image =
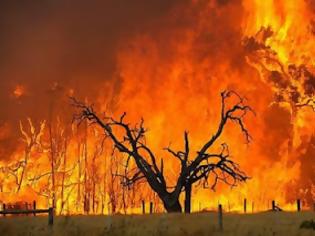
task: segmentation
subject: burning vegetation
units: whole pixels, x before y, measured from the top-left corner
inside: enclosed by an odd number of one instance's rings
[[[244,197],[254,204],[254,211],[266,210],[274,198],[283,209],[290,210],[297,198],[301,198],[303,207],[312,207],[315,196],[315,125],[315,69],[314,65],[315,9],[313,0],[285,1],[224,0],[133,1],[122,8],[120,1],[108,1],[88,4],[78,0],[75,6],[60,0],[53,3],[44,2],[25,6],[8,3],[0,3],[1,14],[5,23],[0,26],[1,31],[6,33],[0,42],[8,57],[0,59],[0,102],[2,109],[0,116],[0,200],[4,202],[36,201],[39,206],[55,206],[57,214],[140,212],[141,200],[153,202],[154,211],[179,211],[182,206],[193,211],[215,208],[219,202],[233,211],[241,211]],[[79,111],[80,127],[73,121],[74,107],[70,105],[69,96],[85,102],[74,102]],[[229,184],[217,184],[214,192],[210,189],[219,179]],[[212,162],[206,159],[213,155],[217,158]],[[246,115],[253,110],[256,115]],[[182,134],[185,130],[183,147]]]
[[[164,149],[179,161],[180,165],[179,174],[174,187],[169,186],[166,180],[166,174],[164,172],[164,163],[163,159],[158,160],[152,151],[146,144],[144,122],[143,118],[133,129],[125,120],[126,112],[121,116],[119,121],[109,117],[101,119],[90,105],[88,106],[73,99],[74,104],[81,112],[74,117],[79,123],[86,120],[101,127],[105,131],[105,136],[112,140],[114,147],[114,153],[116,149],[122,154],[126,155],[125,168],[124,174],[117,175],[122,178],[123,187],[129,187],[144,179],[158,196],[163,203],[165,209],[169,212],[181,212],[182,208],[179,199],[181,193],[185,192],[185,212],[190,214],[191,208],[191,194],[192,188],[195,183],[203,184],[204,188],[208,183],[209,178],[212,174],[214,178],[211,188],[214,190],[218,182],[222,182],[235,187],[236,183],[244,181],[248,178],[244,172],[240,170],[238,164],[231,160],[230,157],[228,144],[224,143],[221,144],[222,148],[220,152],[216,153],[210,153],[211,149],[222,134],[228,122],[232,121],[236,123],[244,134],[247,141],[249,141],[251,137],[243,122],[243,119],[247,112],[252,111],[250,107],[244,104],[244,99],[233,91],[225,91],[221,93],[221,118],[217,129],[210,139],[204,144],[200,150],[196,152],[196,156],[191,158],[188,132],[184,132],[184,150],[176,152],[169,147]],[[228,108],[227,100],[234,95],[238,100],[235,104]],[[120,138],[117,134],[122,133]],[[157,163],[161,163],[159,167]]]

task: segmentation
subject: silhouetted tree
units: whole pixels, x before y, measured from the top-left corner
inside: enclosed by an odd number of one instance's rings
[[[180,192],[185,192],[185,212],[190,212],[191,208],[191,190],[194,183],[199,182],[207,183],[210,174],[214,174],[214,181],[211,186],[213,190],[219,181],[221,181],[229,185],[234,186],[240,181],[245,181],[248,177],[230,157],[228,145],[224,143],[220,152],[216,153],[210,152],[210,148],[216,143],[226,127],[227,122],[231,121],[238,125],[248,143],[251,137],[243,122],[243,118],[248,112],[252,112],[251,107],[244,104],[245,99],[233,91],[225,91],[221,93],[221,104],[220,121],[216,131],[193,156],[190,152],[190,146],[188,132],[184,132],[184,150],[180,151],[175,151],[168,147],[164,149],[178,160],[181,167],[175,187],[168,186],[164,175],[163,159],[160,159],[160,164],[158,165],[156,156],[149,147],[145,144],[145,135],[146,131],[143,119],[133,127],[125,121],[126,112],[117,120],[112,117],[101,117],[94,111],[93,107],[80,102],[73,98],[71,98],[73,104],[80,112],[73,117],[79,124],[87,119],[91,124],[96,124],[104,130],[105,136],[109,138],[114,144],[114,149],[126,155],[126,160],[127,166],[131,166],[130,171],[123,176],[123,186],[130,186],[138,181],[145,180],[162,201],[167,212],[182,212],[182,207],[179,201]],[[233,105],[228,105],[227,99],[232,97]]]

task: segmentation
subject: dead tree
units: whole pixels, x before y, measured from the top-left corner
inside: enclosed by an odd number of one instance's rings
[[[97,132],[94,132],[94,136],[96,139],[96,141],[93,146],[95,147],[92,157],[91,170],[91,174],[92,194],[92,205],[93,213],[95,214],[98,207],[98,205],[97,207],[99,201],[97,198],[97,187],[101,188],[101,178],[100,169],[98,165],[99,159],[103,153],[104,149],[104,140],[101,136],[101,140],[95,133]]]
[[[84,142],[83,140],[84,146],[84,151],[83,155],[84,159],[84,204],[83,202],[84,208],[84,212],[87,214],[89,214],[90,208],[90,193],[91,187],[89,183],[90,181],[90,179],[88,175],[88,141],[87,143],[88,137],[87,124],[85,124],[84,131]]]
[[[53,132],[51,122],[51,120],[48,127],[49,133],[49,147],[50,157],[51,175],[51,185],[52,207],[55,208],[56,206],[56,197],[55,180],[55,165],[56,161],[55,154],[56,154],[53,136]]]
[[[108,212],[109,212],[112,214],[116,214],[119,209],[118,210],[119,204],[118,206],[119,201],[118,201],[120,193],[118,190],[119,190],[119,183],[117,182],[118,176],[119,166],[119,162],[116,156],[114,155],[113,154],[110,160],[109,167],[110,176],[109,174],[109,178],[110,177],[108,185],[108,190],[107,190],[109,197],[109,201],[108,206],[111,208],[108,208]]]
[[[17,188],[17,192],[21,191],[22,184],[24,179],[27,166],[31,153],[34,147],[40,145],[40,141],[44,131],[45,126],[45,122],[41,122],[39,130],[37,132],[30,118],[28,118],[28,122],[29,124],[30,130],[29,134],[26,132],[21,121],[20,122],[20,130],[23,136],[23,142],[26,144],[24,154],[24,159],[21,163],[23,164],[21,166],[22,168],[20,176],[19,178],[17,174],[17,184],[18,184]]]
[[[68,139],[66,136],[64,139],[64,144],[62,153],[63,161],[63,169],[62,174],[61,187],[60,202],[61,200],[60,214],[62,213],[64,208],[65,202],[65,197],[64,199],[65,191],[65,181],[66,177],[67,159],[67,153],[68,143]]]
[[[76,206],[76,210],[78,211],[81,205],[81,145],[79,141],[78,140],[77,149],[77,159],[78,157],[77,163],[78,169],[77,184],[78,182],[77,189],[77,195]]]
[[[114,149],[126,155],[127,164],[136,166],[124,177],[123,186],[131,186],[136,182],[145,180],[162,201],[167,212],[182,212],[182,207],[179,200],[180,193],[185,191],[185,212],[190,212],[191,198],[191,190],[194,183],[208,181],[210,174],[214,174],[214,182],[211,186],[213,190],[219,181],[221,181],[229,185],[234,186],[241,181],[245,181],[249,178],[230,157],[227,143],[222,145],[222,150],[217,153],[211,153],[210,148],[216,143],[223,132],[228,122],[232,121],[238,126],[244,135],[247,142],[250,142],[251,137],[243,122],[243,118],[248,112],[252,112],[251,106],[244,104],[245,99],[233,91],[225,91],[221,93],[221,102],[220,121],[216,131],[206,142],[197,153],[191,155],[188,132],[184,133],[184,151],[175,151],[168,147],[164,149],[179,162],[181,167],[175,187],[168,186],[166,180],[163,170],[163,159],[160,159],[160,165],[155,155],[145,143],[145,134],[144,121],[142,118],[139,124],[133,127],[125,121],[126,112],[118,120],[111,117],[101,117],[94,111],[93,107],[80,102],[71,97],[72,104],[80,111],[74,115],[74,119],[79,124],[85,120],[97,125],[103,129],[106,137],[112,141],[114,145]],[[233,105],[229,105],[233,101]]]

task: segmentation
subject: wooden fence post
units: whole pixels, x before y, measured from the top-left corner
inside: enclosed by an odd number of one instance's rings
[[[272,210],[275,211],[276,209],[275,200],[272,200]]]
[[[245,197],[244,202],[244,213],[246,213],[247,209],[247,199]]]
[[[28,204],[29,203],[25,202],[25,209],[28,210]],[[28,213],[26,213],[26,216],[28,216]]]
[[[6,216],[6,214],[4,213],[6,209],[6,205],[7,204],[3,203],[3,216]]]
[[[219,230],[222,231],[223,231],[223,219],[222,206],[223,205],[219,204],[218,209],[218,218]]]
[[[150,202],[150,214],[154,213],[153,212],[153,202]]]
[[[297,210],[298,212],[301,211],[301,203],[300,199],[297,199]]]
[[[142,213],[145,214],[145,202],[146,201],[142,200]]]
[[[49,210],[48,214],[49,212],[48,219],[48,225],[53,225],[53,223],[54,219],[53,221],[54,213],[52,206],[50,209],[49,207]]]
[[[36,201],[33,201],[33,210],[36,210]],[[33,215],[36,216],[36,212],[34,211]]]

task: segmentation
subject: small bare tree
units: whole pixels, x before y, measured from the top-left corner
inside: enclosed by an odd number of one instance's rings
[[[73,117],[79,124],[85,120],[97,125],[103,129],[105,134],[114,144],[114,149],[126,155],[127,161],[127,165],[136,166],[136,168],[130,168],[131,171],[124,177],[123,186],[129,186],[138,181],[145,180],[162,201],[167,212],[182,212],[182,207],[179,200],[180,193],[185,191],[185,212],[190,212],[191,206],[191,190],[194,183],[201,182],[207,183],[210,174],[214,174],[214,182],[211,186],[213,190],[219,181],[221,181],[229,185],[234,186],[240,181],[244,181],[248,178],[244,172],[240,170],[238,165],[230,158],[228,144],[222,144],[222,150],[217,153],[210,153],[210,148],[216,143],[226,127],[227,122],[231,121],[237,124],[248,143],[251,137],[243,122],[243,118],[248,112],[252,112],[251,107],[244,104],[245,99],[233,91],[225,91],[221,93],[221,104],[220,121],[217,129],[196,154],[192,156],[190,152],[190,146],[188,132],[184,133],[184,151],[175,151],[168,147],[164,149],[179,161],[181,168],[175,186],[171,187],[167,185],[164,173],[163,159],[160,159],[159,165],[155,155],[145,142],[145,135],[146,131],[143,119],[133,127],[125,121],[126,112],[117,120],[112,117],[101,117],[94,111],[93,106],[90,106],[71,98],[73,105],[80,111]],[[228,105],[229,97],[233,101],[233,105]]]
[[[28,118],[29,128],[30,129],[29,134],[25,130],[21,121],[20,122],[20,130],[23,136],[22,140],[25,144],[24,158],[22,162],[21,163],[21,173],[19,177],[17,175],[17,185],[18,183],[17,190],[18,193],[21,189],[25,175],[26,170],[31,153],[35,146],[39,146],[41,141],[41,137],[43,136],[45,125],[45,121],[41,122],[39,130],[36,130],[30,118]]]

